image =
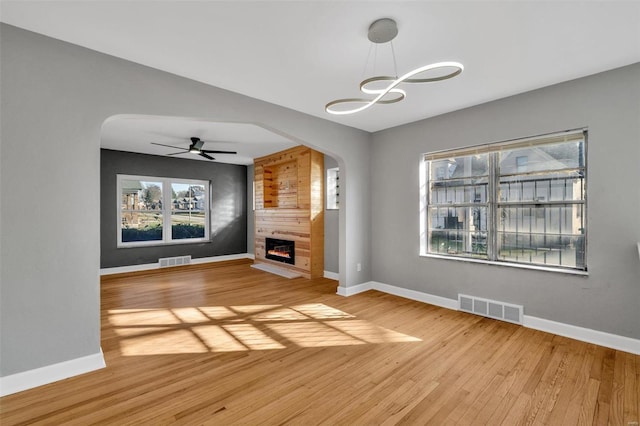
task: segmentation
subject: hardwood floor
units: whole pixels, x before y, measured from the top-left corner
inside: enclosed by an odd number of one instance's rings
[[[214,266],[102,279],[102,345],[107,365],[105,369],[1,398],[1,425],[58,424],[196,424],[219,425],[239,424],[348,425],[495,425],[538,424],[561,425],[586,424],[638,425],[640,406],[640,356],[592,345],[514,325],[372,291],[347,298],[335,295],[337,282],[325,279],[286,279],[250,268],[245,260]]]

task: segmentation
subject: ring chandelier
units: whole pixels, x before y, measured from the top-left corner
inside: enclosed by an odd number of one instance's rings
[[[399,77],[383,76],[372,77],[364,80],[360,83],[360,89],[364,94],[375,95],[374,99],[358,98],[348,98],[331,101],[325,107],[326,112],[335,115],[345,115],[360,112],[376,104],[392,104],[403,100],[406,96],[406,92],[398,87],[401,83],[423,83],[440,81],[452,78],[460,74],[464,69],[463,65],[457,62],[447,61],[423,66],[406,73]],[[371,42],[379,44],[393,41],[398,32],[396,22],[388,18],[382,18],[372,23],[368,31],[368,37]],[[429,78],[412,78],[418,75],[431,71],[447,68],[454,70],[447,74]],[[380,82],[388,82],[388,86],[377,89],[373,87]],[[333,108],[347,104],[358,105],[350,109]],[[393,53],[393,43],[391,47]],[[394,59],[395,65],[395,52]]]

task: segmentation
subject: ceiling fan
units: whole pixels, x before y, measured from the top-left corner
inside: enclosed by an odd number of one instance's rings
[[[186,148],[163,144],[151,142],[151,144],[160,146],[169,147],[176,149],[180,149],[183,151],[166,154],[169,155],[176,155],[188,153],[196,154],[201,156],[209,160],[215,160],[215,158],[207,154],[237,154],[237,151],[206,150],[202,148],[205,142],[197,137],[190,137],[191,143],[189,147],[190,148]]]

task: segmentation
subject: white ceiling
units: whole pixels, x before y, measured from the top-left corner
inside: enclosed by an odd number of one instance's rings
[[[0,20],[10,24],[142,64],[350,126],[372,132],[622,66],[640,61],[640,1],[409,1],[255,1],[1,1]],[[453,79],[436,83],[406,85],[407,100],[393,105],[378,105],[356,115],[335,117],[324,112],[324,104],[338,98],[359,97],[358,83],[372,73],[364,74],[370,45],[366,32],[372,21],[388,16],[398,22],[399,33],[394,42],[399,75],[425,64],[443,61],[458,61],[465,65],[465,73]],[[166,132],[188,138],[198,131],[208,138],[234,140],[223,128],[206,133],[201,121],[194,128],[166,128]],[[375,74],[392,74],[392,60],[384,44],[378,47]],[[124,128],[114,130],[112,147],[128,142],[115,136],[134,126],[128,119]],[[141,138],[148,150],[148,134]],[[373,71],[372,53],[367,71]],[[241,129],[236,143],[242,143]]]
[[[170,145],[186,150],[190,144],[189,137],[198,137],[205,142],[203,149],[208,150],[237,151],[237,155],[227,154],[211,154],[216,162],[246,165],[253,164],[253,159],[290,148],[297,144],[266,129],[252,124],[242,123],[229,123],[213,122],[201,119],[131,115],[113,116],[103,124],[101,146],[109,149],[158,155],[166,155],[178,152],[181,150],[155,145],[151,143]],[[177,158],[194,159],[204,161],[210,161],[197,155],[187,153],[176,155]]]

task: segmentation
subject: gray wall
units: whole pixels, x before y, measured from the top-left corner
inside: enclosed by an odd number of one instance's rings
[[[101,268],[105,268],[158,262],[158,258],[187,255],[196,258],[243,253],[247,253],[247,181],[247,167],[245,166],[141,154],[101,149],[101,206],[100,210]],[[205,243],[179,244],[162,246],[117,248],[117,210],[120,206],[117,201],[116,186],[118,174],[123,174],[205,180],[211,182],[211,200],[210,241]]]
[[[326,188],[325,191],[324,231],[324,271],[339,273],[339,210],[327,210],[326,195]],[[326,185],[327,169],[338,167],[338,162],[333,158],[325,154],[324,161],[324,181]]]
[[[337,158],[344,172],[345,208],[340,211],[340,286],[347,287],[371,280],[370,243],[370,134],[344,126],[136,64],[10,26],[0,24],[0,103],[2,126],[0,130],[0,247],[2,268],[0,272],[0,375],[5,376],[100,352],[99,272],[100,264],[100,137],[103,122],[114,115],[131,114],[205,118],[212,121],[253,123]],[[82,212],[69,221],[70,213],[79,206]],[[79,196],[82,204],[75,206],[69,201]],[[363,270],[356,273],[357,262],[362,262]]]
[[[522,304],[527,315],[640,339],[640,265],[636,244],[640,237],[640,63],[627,67],[542,89],[373,134],[372,187],[376,188],[372,198],[372,246],[373,280],[453,299],[460,293]],[[419,185],[418,166],[421,153],[523,137],[588,126],[588,277],[423,257],[419,257]]]
[[[0,24],[0,142],[0,376],[5,376],[100,352],[99,278],[100,258],[100,129],[105,119],[121,113],[203,118],[218,121],[254,123],[337,158],[341,173],[342,198],[339,214],[339,275],[342,288],[373,280],[452,298],[460,292],[524,304],[526,314],[640,339],[640,264],[634,242],[640,240],[640,185],[640,119],[640,73],[638,65],[578,80],[382,132],[370,134],[12,27]],[[538,134],[585,126],[589,126],[589,278],[418,257],[418,158],[422,152]],[[67,220],[79,188],[82,214]],[[18,197],[20,208],[16,208],[16,197],[27,188],[28,196]],[[362,263],[362,272],[356,272],[356,263]]]

